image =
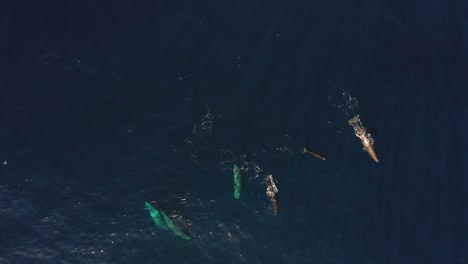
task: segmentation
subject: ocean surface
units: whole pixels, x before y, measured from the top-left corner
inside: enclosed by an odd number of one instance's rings
[[[468,24],[468,2],[463,0],[443,1],[178,1],[91,1],[21,0],[0,3],[0,263],[306,263],[369,264],[378,263],[417,264],[468,263],[467,150]],[[357,115],[373,140],[379,163],[369,156],[347,120]],[[166,214],[188,240],[154,224],[144,202]],[[278,214],[266,193],[266,176],[271,174],[277,187]],[[241,189],[239,200],[234,198],[233,165],[240,167]],[[304,148],[324,156],[325,161],[303,152]]]

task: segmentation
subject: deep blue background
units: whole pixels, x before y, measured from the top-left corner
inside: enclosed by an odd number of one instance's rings
[[[261,3],[249,1],[157,1],[134,3],[127,1],[4,1],[0,7],[0,159],[8,163],[0,167],[0,263],[463,263],[468,261],[466,189],[467,161],[465,157],[468,112],[465,101],[468,82],[468,3],[464,1],[267,1]],[[185,241],[155,227],[144,208],[144,200],[154,201],[163,210],[180,209],[192,223],[191,240]],[[330,105],[341,91],[347,92],[360,103],[355,111],[374,138],[380,164],[372,162],[347,124],[347,110]],[[232,198],[232,162],[261,167],[258,179],[252,170],[245,171],[242,199],[237,201]],[[275,217],[260,179],[270,173],[278,180],[280,211]],[[304,146],[327,156],[326,163],[301,153]],[[212,125],[193,132],[203,121],[210,121]]]

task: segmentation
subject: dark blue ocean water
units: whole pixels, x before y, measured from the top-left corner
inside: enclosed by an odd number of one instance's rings
[[[467,158],[467,120],[466,91],[468,83],[468,5],[466,1],[271,1],[267,2],[237,1],[151,1],[136,3],[128,1],[29,1],[5,1],[0,4],[0,219],[0,263],[361,263],[464,263],[468,261]],[[188,220],[185,230],[191,237],[189,241],[157,228],[145,207],[145,200],[168,214],[176,210]],[[379,164],[370,158],[346,121],[358,114],[374,140]],[[276,216],[267,195],[264,177],[271,174],[277,180],[279,211]],[[233,163],[242,168],[242,192],[239,201],[233,198]],[[324,155],[326,162],[301,152],[304,147]]]

